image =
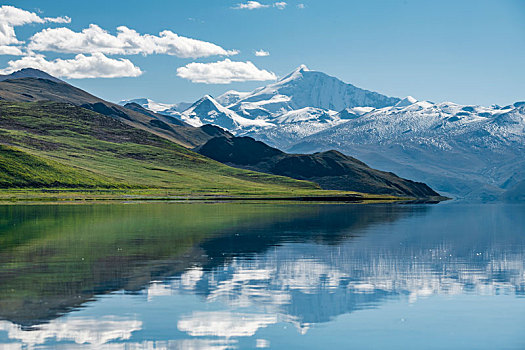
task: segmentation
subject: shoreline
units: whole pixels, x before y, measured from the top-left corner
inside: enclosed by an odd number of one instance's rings
[[[382,195],[364,194],[352,192],[348,193],[304,194],[198,194],[170,194],[165,190],[150,190],[145,193],[136,193],[124,191],[72,189],[65,190],[49,189],[10,189],[0,191],[0,205],[35,204],[61,204],[104,203],[113,203],[117,202],[126,203],[149,202],[210,202],[214,203],[221,202],[293,202],[304,203],[308,202],[331,203],[364,203],[392,202],[401,203],[434,204],[451,199],[443,196],[422,198],[406,197],[400,197],[389,195]],[[167,194],[161,194],[157,192],[164,192]]]

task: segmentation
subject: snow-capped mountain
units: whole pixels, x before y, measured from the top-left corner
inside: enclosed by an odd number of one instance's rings
[[[302,65],[291,73],[274,83],[250,92],[228,91],[216,98],[207,95],[192,105],[158,103],[148,99],[139,99],[123,101],[120,103],[135,102],[148,109],[180,119],[194,126],[210,123],[226,129],[237,135],[249,135],[269,142],[284,148],[290,146],[301,138],[310,135],[339,124],[349,118],[348,113],[360,115],[379,107],[394,105],[402,100],[361,89],[320,72],[312,71]],[[186,107],[185,111],[180,107]]]
[[[373,110],[339,125],[304,138],[289,150],[295,152],[311,152],[332,149],[336,149],[356,157],[374,167],[393,171],[402,176],[422,181],[441,192],[450,194],[454,196],[476,198],[482,197],[487,199],[499,197],[507,190],[511,192],[525,180],[525,106],[518,104],[501,108],[497,107],[464,106],[448,102],[436,104],[425,102],[404,103],[405,99],[396,106]]]
[[[262,108],[273,114],[309,107],[339,111],[349,107],[369,106],[379,108],[396,104],[400,99],[386,96],[359,88],[323,73],[309,70],[306,66],[302,65],[293,72],[276,82],[256,90],[245,96],[229,108],[235,111],[244,111],[253,109]]]
[[[249,129],[255,127],[262,127],[271,126],[271,124],[263,120],[253,120],[242,117],[241,116],[218,103],[213,97],[206,95],[181,114],[181,119],[189,124],[193,126],[201,126],[205,124],[213,124],[234,132],[243,129]]]

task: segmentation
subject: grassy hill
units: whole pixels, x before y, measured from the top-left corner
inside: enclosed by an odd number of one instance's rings
[[[0,101],[0,174],[0,187],[7,188],[49,187],[110,188],[153,188],[170,189],[172,193],[184,195],[213,194],[289,194],[295,191],[306,193],[319,188],[315,183],[232,168],[193,152],[170,141],[145,131],[130,126],[116,119],[66,103],[46,102],[10,102]]]
[[[193,148],[218,135],[216,130],[208,130],[204,127],[196,128],[188,125],[178,120],[157,114],[146,110],[137,105],[131,105],[127,108],[104,100],[92,95],[85,91],[52,77],[48,78],[42,78],[35,74],[25,77],[21,74],[14,73],[9,76],[5,76],[1,79],[10,78],[0,82],[0,100],[15,102],[26,102],[49,101],[68,103],[86,108],[121,121],[125,124],[147,131],[189,148]],[[44,72],[37,71],[42,77],[46,76]]]
[[[94,173],[80,169],[75,169],[61,164],[57,162],[30,154],[11,147],[0,145],[0,188],[22,187],[109,187],[116,185],[106,181],[103,177]]]

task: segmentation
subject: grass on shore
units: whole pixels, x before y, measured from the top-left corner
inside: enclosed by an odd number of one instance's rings
[[[318,198],[321,202],[323,197],[328,198],[339,198],[343,202],[345,197],[350,201],[356,200],[373,201],[396,201],[410,199],[392,196],[363,194],[355,192],[317,190],[287,190],[262,192],[258,193],[228,190],[211,192],[207,191],[198,191],[190,192],[173,189],[92,189],[52,188],[22,188],[20,189],[0,189],[0,204],[27,202],[39,203],[64,202],[119,201],[131,202],[136,201],[192,201],[249,200],[270,200],[274,201],[283,200],[304,200],[310,198]]]

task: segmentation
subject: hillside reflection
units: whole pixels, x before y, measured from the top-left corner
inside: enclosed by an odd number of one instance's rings
[[[239,339],[253,336],[260,330],[279,323],[292,324],[300,334],[306,334],[311,327],[360,310],[379,308],[386,302],[404,299],[411,303],[436,295],[500,295],[525,296],[525,252],[524,219],[517,215],[523,207],[474,206],[322,205],[155,204],[151,205],[68,207],[1,207],[0,236],[0,283],[0,331],[6,332],[8,339],[28,345],[43,344],[52,339],[99,346],[106,343],[125,342],[140,348],[148,344],[133,342],[133,333],[141,332],[148,303],[175,300],[196,295],[199,301],[191,310],[183,310],[169,316],[176,325],[178,336],[158,343],[151,339],[153,348],[188,346],[222,349],[236,347]],[[120,290],[104,302],[132,295],[146,311],[126,315],[116,314],[95,318],[77,316],[75,310],[86,305],[96,305],[101,295]]]

